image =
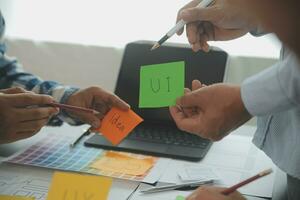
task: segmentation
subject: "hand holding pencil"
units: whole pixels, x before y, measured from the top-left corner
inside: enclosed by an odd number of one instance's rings
[[[247,179],[232,186],[228,188],[210,187],[200,187],[194,192],[189,196],[185,199],[188,200],[204,200],[202,199],[209,200],[245,200],[245,199],[238,191],[237,193],[237,189],[252,182],[256,180],[272,173],[272,169],[267,169]]]
[[[225,189],[220,187],[214,187],[205,186],[198,188],[198,189],[185,199],[186,200],[246,200],[246,198],[242,196],[242,194],[237,191],[234,192],[228,195],[223,195],[222,192]]]
[[[76,92],[69,97],[66,103],[68,105],[63,105],[53,104],[53,106],[59,107],[69,114],[71,117],[76,119],[84,123],[91,124],[92,128],[96,128],[100,127],[100,123],[104,116],[113,106],[125,110],[129,109],[130,107],[128,104],[115,95],[104,90],[98,87],[88,87],[90,88],[83,89]]]

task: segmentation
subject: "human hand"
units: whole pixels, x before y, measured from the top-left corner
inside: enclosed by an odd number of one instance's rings
[[[188,200],[228,200],[246,200],[240,193],[236,191],[228,195],[224,195],[221,193],[224,189],[225,188],[211,187],[207,187],[204,186],[200,187],[185,199]]]
[[[238,127],[242,124],[249,120],[251,116],[245,108],[241,98],[240,87],[238,86],[222,83],[202,87],[196,90],[190,92],[181,97],[177,101],[177,106],[170,107],[170,112],[178,128],[184,131],[196,134],[202,137],[217,141],[221,139],[231,131]],[[189,113],[186,113],[187,108],[193,111]]]
[[[207,52],[209,49],[208,41],[220,41],[231,40],[240,37],[244,35],[251,30],[257,27],[256,20],[243,13],[240,8],[242,2],[238,0],[215,0],[211,5],[206,8],[198,8],[197,6],[202,0],[193,0],[181,9],[179,11],[177,17],[177,21],[182,19],[187,22],[186,29],[186,33],[188,40],[191,45],[193,50],[196,52],[201,49]],[[183,33],[183,29],[177,33],[180,35]]]
[[[191,89],[187,88],[184,88],[184,94],[187,94],[191,92],[206,86],[207,85],[203,84],[198,80],[193,80],[192,83]],[[178,106],[177,108],[181,110],[182,110],[182,111],[187,117],[191,117],[197,113],[197,111],[196,107],[182,107]]]
[[[95,115],[94,114],[86,113],[78,111],[67,111],[71,116],[78,119],[83,122],[91,125],[92,129],[96,129],[100,127],[100,121],[111,108],[112,106],[117,107],[121,109],[126,110],[130,108],[130,106],[118,97],[117,96],[106,91],[98,87],[88,87],[90,88],[83,89],[76,92],[72,95],[71,95],[66,103],[70,105],[76,106],[93,109],[99,112],[99,114]]]
[[[13,88],[2,89],[1,88],[0,93],[7,94],[12,94],[27,93],[34,93],[30,91],[28,91],[20,87],[11,87]]]
[[[53,102],[53,98],[49,96],[45,95],[40,95],[32,93],[20,88],[9,88],[11,89],[0,90],[0,143],[7,143],[12,142],[30,137],[37,133],[45,125],[46,125],[51,117],[59,112],[59,110],[55,108],[51,107],[38,107],[36,106],[48,104]]]

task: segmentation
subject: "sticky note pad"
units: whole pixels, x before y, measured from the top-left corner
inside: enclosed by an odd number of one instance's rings
[[[0,195],[0,200],[35,200],[35,198],[34,197],[30,197],[18,196],[14,196],[4,195]]]
[[[177,196],[175,200],[185,200],[185,197],[184,197],[180,195],[178,196]]]
[[[86,199],[93,200],[106,200],[112,183],[112,178],[97,176],[86,175],[71,173],[59,172],[55,172],[52,181],[48,195],[47,200],[63,200],[67,199],[86,200]]]
[[[144,158],[139,158],[131,156],[129,155],[131,154],[125,153],[114,152],[108,151],[110,152],[106,152],[105,156],[101,158],[101,159],[95,162],[91,167],[101,170],[117,173],[139,176],[144,175],[147,171],[153,167],[154,163],[154,158],[150,157]]]
[[[142,65],[140,72],[140,84],[139,107],[142,108],[148,108],[163,107],[175,105],[176,99],[184,94],[184,85],[185,69],[185,65],[183,61],[179,61],[181,62],[176,62],[143,66]]]
[[[131,110],[126,111],[113,107],[105,116],[102,121],[101,124],[99,131],[105,137],[114,145],[116,145],[120,143],[137,125],[143,121],[143,119],[134,112]]]

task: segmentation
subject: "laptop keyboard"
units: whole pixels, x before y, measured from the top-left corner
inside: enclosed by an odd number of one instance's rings
[[[152,128],[138,127],[129,135],[128,139],[141,141],[145,141],[153,143],[159,143],[171,145],[185,146],[204,149],[210,144],[210,140],[204,139],[198,136],[183,132],[177,129],[173,128]]]

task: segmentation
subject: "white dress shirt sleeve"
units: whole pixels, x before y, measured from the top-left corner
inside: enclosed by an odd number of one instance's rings
[[[241,95],[245,106],[249,113],[253,116],[261,116],[273,114],[286,110],[293,108],[300,105],[300,66],[297,58],[293,53],[289,53],[285,58],[274,65],[258,74],[251,77],[247,79],[242,83],[241,90]]]

